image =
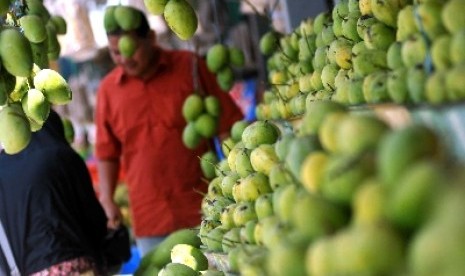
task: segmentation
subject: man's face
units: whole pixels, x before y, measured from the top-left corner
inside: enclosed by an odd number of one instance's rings
[[[152,58],[154,54],[154,39],[152,35],[143,38],[132,35],[137,44],[135,53],[130,57],[126,57],[122,56],[118,48],[118,42],[121,36],[122,35],[108,35],[109,48],[110,54],[113,60],[117,65],[122,66],[126,74],[136,77],[142,77],[147,74],[147,70],[150,65]]]

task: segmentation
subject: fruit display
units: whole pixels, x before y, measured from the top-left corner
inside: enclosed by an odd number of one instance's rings
[[[461,63],[458,33],[465,28],[465,23],[451,19],[452,9],[460,10],[464,1],[392,1],[349,0],[337,2],[333,10],[305,20],[290,34],[280,34],[272,30],[264,34],[258,46],[267,60],[269,86],[256,108],[257,120],[252,122],[240,121],[233,125],[229,137],[223,140],[222,149],[225,159],[218,159],[214,176],[210,181],[202,205],[203,219],[199,227],[200,247],[210,261],[210,270],[215,269],[214,275],[359,275],[459,275],[463,272],[462,219],[454,215],[465,206],[464,164],[452,155],[445,139],[436,129],[417,121],[396,125],[375,113],[368,107],[383,103],[393,103],[407,108],[461,101],[459,84]],[[225,45],[215,45],[212,51],[222,52],[211,66],[213,70],[226,62]]]
[[[66,23],[63,17],[56,15],[51,15],[42,2],[38,0],[30,0],[26,1],[2,1],[0,11],[2,25],[0,33],[0,57],[1,61],[0,74],[1,83],[0,88],[0,143],[7,154],[14,154],[20,152],[30,143],[31,133],[39,130],[47,119],[52,105],[65,105],[72,99],[72,92],[66,80],[56,71],[49,68],[49,61],[58,59],[61,48],[56,36],[66,34]]]
[[[289,34],[278,34],[274,31],[269,31],[261,37],[260,50],[268,59],[267,63],[269,87],[264,98],[257,111],[257,115],[262,119],[287,119],[303,115],[305,111],[304,102],[323,100],[332,100],[349,106],[363,104],[396,103],[410,106],[423,105],[433,105],[462,101],[464,88],[460,84],[463,68],[463,44],[465,26],[456,14],[463,9],[461,0],[439,1],[370,1],[343,0],[337,2],[331,11],[322,12],[313,18],[305,20]]]

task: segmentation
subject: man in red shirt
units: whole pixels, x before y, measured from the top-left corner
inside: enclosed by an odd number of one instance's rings
[[[186,124],[181,111],[184,100],[194,92],[193,67],[194,54],[190,52],[165,50],[156,45],[156,35],[149,27],[146,17],[142,14],[142,22],[136,30],[125,32],[119,29],[108,34],[109,50],[112,58],[117,66],[101,81],[97,96],[96,117],[97,136],[95,153],[98,160],[99,186],[99,198],[107,216],[109,227],[115,227],[121,220],[120,210],[113,200],[113,194],[117,184],[118,174],[121,165],[126,174],[125,178],[128,189],[134,233],[139,251],[144,255],[170,233],[178,229],[197,226],[200,222],[200,210],[202,195],[197,191],[206,191],[207,185],[201,180],[202,174],[198,158],[208,149],[206,141],[193,150],[187,148],[182,141],[182,133]],[[199,58],[197,63],[200,88],[206,93],[214,95],[219,98],[222,109],[219,126],[219,133],[227,133],[234,122],[243,118],[242,113],[230,96],[219,88],[213,75],[208,71],[204,61]],[[130,34],[137,44],[135,53],[127,59],[121,55],[118,48],[118,41],[123,34]]]

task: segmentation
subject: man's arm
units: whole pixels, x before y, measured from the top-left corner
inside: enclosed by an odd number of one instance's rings
[[[114,193],[117,185],[120,165],[120,162],[117,160],[99,160],[98,163],[99,187],[99,200],[104,210],[108,220],[107,225],[108,227],[113,229],[118,227],[122,220],[122,215],[119,208],[116,204],[113,198]]]

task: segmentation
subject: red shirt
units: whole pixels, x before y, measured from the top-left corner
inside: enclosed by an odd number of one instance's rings
[[[122,158],[123,169],[125,170],[132,215],[133,229],[137,237],[164,235],[181,228],[197,226],[200,222],[200,208],[202,196],[198,191],[206,191],[207,184],[201,180],[202,175],[198,157],[207,150],[207,143],[204,143],[195,150],[188,149],[182,142],[182,133],[186,124],[181,111],[184,101],[193,91],[192,62],[193,54],[185,51],[162,51],[159,64],[153,69],[157,72],[147,81],[125,75],[122,68],[118,67],[111,71],[101,82],[97,97],[96,118],[97,136],[95,152],[98,159],[115,159]],[[220,133],[228,133],[232,124],[243,117],[241,111],[228,94],[220,90],[213,75],[209,73],[203,60],[199,58],[199,73],[201,86],[205,92],[219,97],[222,107],[220,118]]]

